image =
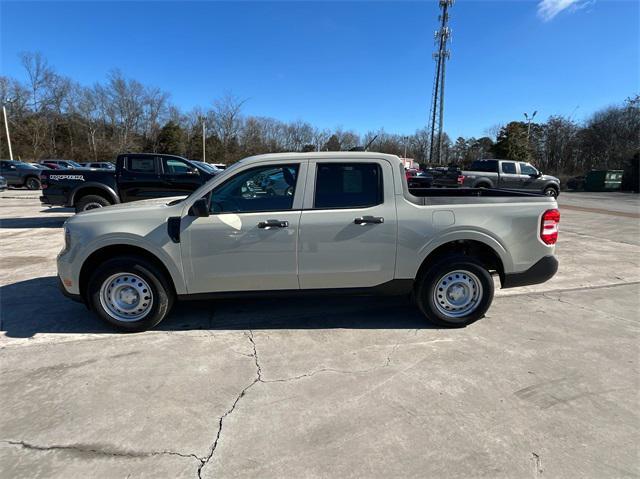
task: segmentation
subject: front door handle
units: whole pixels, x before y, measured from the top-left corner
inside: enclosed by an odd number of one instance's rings
[[[384,218],[382,217],[367,216],[363,216],[354,219],[354,223],[358,225],[375,224],[380,224],[384,223]]]
[[[283,221],[272,219],[268,219],[270,220],[259,222],[258,224],[258,228],[264,229],[275,228],[285,228],[289,226],[289,222],[287,221]]]

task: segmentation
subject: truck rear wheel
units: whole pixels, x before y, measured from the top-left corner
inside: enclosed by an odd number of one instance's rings
[[[104,320],[122,330],[130,332],[142,331],[152,328],[163,320],[169,312],[172,306],[174,298],[173,290],[164,274],[151,263],[142,258],[135,256],[124,256],[111,259],[99,266],[91,277],[88,287],[88,298],[91,308]]]
[[[472,323],[483,316],[491,305],[494,293],[494,285],[491,275],[481,262],[474,258],[461,255],[444,257],[427,270],[418,281],[416,292],[416,301],[421,312],[434,324],[446,327],[462,327]]]
[[[75,207],[76,213],[87,211],[92,209],[99,208],[111,205],[110,201],[103,197],[98,195],[87,195],[82,197],[75,203]]]

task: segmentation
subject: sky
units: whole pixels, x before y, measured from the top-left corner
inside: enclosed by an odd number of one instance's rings
[[[206,107],[227,91],[246,100],[244,114],[273,117],[283,121],[305,120],[320,128],[344,127],[361,133],[382,128],[388,132],[407,134],[426,126],[435,70],[433,33],[437,28],[438,7],[436,1],[278,2],[152,1],[130,2],[101,1],[39,2],[0,0],[0,66],[2,75],[26,79],[18,57],[21,51],[40,51],[57,71],[87,86],[103,80],[113,68],[145,84],[156,86],[170,93],[172,102],[186,110],[198,105]],[[445,129],[451,137],[483,136],[496,125],[523,118],[523,113],[538,111],[536,120],[545,120],[551,115],[564,115],[580,121],[597,110],[640,92],[640,3],[636,0],[524,0],[496,1],[458,0],[450,10],[450,26],[453,32],[445,93]]]

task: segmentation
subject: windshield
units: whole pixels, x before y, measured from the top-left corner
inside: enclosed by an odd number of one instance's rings
[[[205,162],[193,160],[191,160],[194,164],[211,173],[218,173],[219,171],[218,169],[211,165]]]
[[[66,163],[69,165],[73,166],[75,168],[83,168],[83,166],[78,163],[74,161],[67,161]]]
[[[37,168],[30,164],[20,161],[14,161],[13,163],[18,167],[22,168],[33,169],[37,169]]]

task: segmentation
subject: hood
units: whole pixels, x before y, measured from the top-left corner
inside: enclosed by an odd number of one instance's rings
[[[174,197],[168,197],[156,198],[112,205],[79,213],[71,217],[69,221],[77,222],[90,221],[120,220],[145,219],[162,210],[181,209],[183,205],[180,203],[169,206],[172,201],[184,199],[187,196],[176,196]]]
[[[546,181],[553,181],[559,183],[560,183],[560,180],[556,177],[549,175],[544,175],[544,174],[539,178]]]

